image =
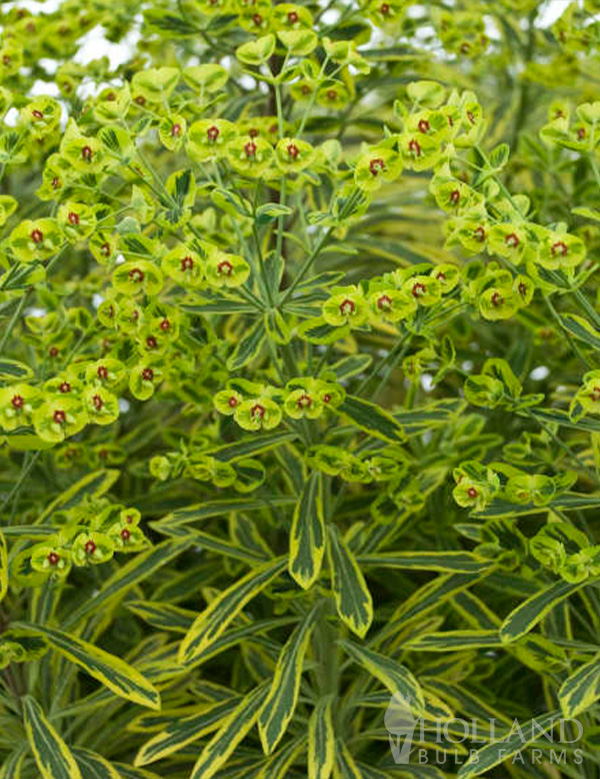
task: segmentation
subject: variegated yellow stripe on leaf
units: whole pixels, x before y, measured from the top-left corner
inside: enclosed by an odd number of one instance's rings
[[[567,678],[560,688],[558,696],[561,707],[566,718],[574,718],[594,704],[600,697],[600,655],[585,664]]]
[[[301,496],[295,509],[290,539],[289,573],[302,588],[307,589],[312,585],[319,575],[325,550],[325,539],[326,535],[323,511],[322,488],[322,479],[320,474],[312,473],[306,482]]]
[[[363,399],[349,395],[337,410],[342,416],[350,421],[360,429],[380,439],[396,443],[404,441],[406,437],[404,429],[400,423],[388,412],[377,405]]]
[[[336,753],[335,774],[336,778],[343,779],[365,779],[356,762],[347,747],[345,743],[338,739],[336,747]]]
[[[21,772],[25,758],[28,754],[28,752],[23,745],[20,746],[6,758],[0,768],[0,779],[21,779]]]
[[[341,645],[349,656],[363,667],[373,676],[383,683],[391,694],[400,693],[404,698],[409,700],[413,713],[421,712],[425,705],[423,692],[418,682],[409,670],[392,658],[383,655],[349,641],[341,641]]]
[[[0,602],[5,596],[8,589],[8,556],[6,540],[3,534],[0,531]]]
[[[257,779],[287,779],[290,767],[296,761],[306,745],[306,737],[302,737],[283,747],[266,761],[262,769],[255,775]]]
[[[345,543],[340,537],[335,527],[330,525],[329,530],[328,556],[331,572],[331,584],[334,595],[339,616],[348,626],[355,633],[361,638],[365,636],[371,624],[373,617],[373,607],[372,598],[363,575],[354,557]]]
[[[23,623],[19,626],[36,631],[45,637],[54,648],[108,688],[117,695],[149,708],[160,709],[160,697],[158,691],[140,672],[120,658],[76,637],[54,629]]]
[[[319,700],[310,717],[308,731],[308,756],[307,760],[308,774],[308,779],[329,779],[333,770],[335,759],[335,738],[333,722],[333,708],[334,696],[328,696]]]
[[[441,652],[458,651],[479,648],[493,648],[503,645],[497,630],[465,630],[442,631],[424,634],[411,639],[404,644],[404,648],[413,651]]]
[[[70,487],[47,506],[43,513],[39,516],[37,521],[41,522],[44,518],[61,509],[73,506],[80,502],[87,496],[91,496],[98,497],[107,492],[120,476],[120,471],[116,469],[103,469],[88,474]]]
[[[72,751],[82,774],[82,779],[121,779],[121,776],[115,767],[110,762],[100,755],[87,749],[81,748],[74,748]]]
[[[299,691],[304,659],[314,622],[316,611],[316,606],[295,629],[287,640],[280,653],[267,700],[259,718],[259,733],[265,755],[271,753],[285,732],[295,709]]]
[[[146,765],[163,758],[190,743],[217,729],[224,718],[228,716],[238,705],[240,701],[239,696],[210,706],[203,706],[199,712],[189,716],[175,719],[163,730],[143,745],[135,758],[135,766],[141,766]]]
[[[530,631],[534,627],[558,604],[582,587],[591,582],[588,580],[577,583],[570,583],[562,579],[539,591],[525,601],[508,615],[500,630],[500,637],[503,642],[513,641]]]
[[[171,604],[154,601],[128,601],[125,605],[132,612],[151,625],[161,629],[185,634],[191,627],[196,616],[195,612]]]
[[[205,747],[194,767],[190,779],[210,779],[217,774],[233,752],[256,722],[269,690],[266,685],[262,685],[252,690],[226,719],[211,740]]]
[[[70,749],[46,717],[41,707],[32,696],[24,696],[22,700],[26,736],[42,779],[82,779],[81,771]]]
[[[191,662],[216,640],[250,600],[260,593],[270,582],[278,576],[285,567],[287,560],[279,558],[274,561],[258,566],[241,579],[236,582],[212,601],[205,611],[200,614],[183,640],[179,652],[179,661],[183,663]]]
[[[164,779],[164,777],[146,769],[135,767],[125,764],[119,763],[115,763],[115,766],[119,772],[121,779]]]

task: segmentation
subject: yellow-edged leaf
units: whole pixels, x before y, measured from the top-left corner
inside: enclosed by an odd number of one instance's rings
[[[22,701],[26,736],[42,779],[82,779],[82,775],[78,765],[70,749],[46,717],[41,707],[34,698],[25,695]]]
[[[333,526],[329,526],[329,535],[328,554],[331,571],[331,583],[335,598],[338,613],[340,617],[352,631],[362,638],[366,635],[373,618],[373,607],[372,598],[363,575],[354,557],[345,543]]]
[[[329,696],[318,701],[310,717],[308,732],[308,779],[329,779],[333,770],[335,759],[335,739],[333,723],[333,696]]]
[[[325,550],[325,524],[323,512],[322,489],[322,482],[321,475],[313,472],[306,482],[301,497],[296,506],[290,537],[290,552],[288,569],[290,574],[302,588],[307,589],[312,585],[319,575]]]

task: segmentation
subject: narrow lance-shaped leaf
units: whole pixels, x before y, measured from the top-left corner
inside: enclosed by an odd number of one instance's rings
[[[0,602],[5,596],[8,589],[8,556],[6,540],[3,534],[0,531]]]
[[[349,641],[342,641],[341,644],[348,655],[367,670],[370,674],[382,682],[392,696],[398,692],[406,699],[410,701],[411,709],[416,712],[423,710],[425,704],[422,690],[418,682],[409,670],[393,659]]]
[[[329,526],[329,535],[328,554],[331,571],[331,584],[334,595],[339,616],[348,626],[352,631],[362,638],[366,635],[373,618],[373,607],[372,598],[363,575],[354,557],[343,540],[339,536],[336,528]]]
[[[23,623],[22,627],[37,631],[47,639],[54,648],[108,688],[117,695],[149,708],[160,709],[160,697],[158,691],[140,672],[120,658],[76,637],[51,628]]]
[[[283,647],[279,656],[268,697],[259,718],[259,733],[265,754],[271,753],[285,732],[296,707],[300,685],[304,659],[314,622],[316,611],[316,606],[295,629]]]
[[[500,636],[503,642],[513,641],[528,632],[534,627],[558,604],[590,581],[571,583],[560,580],[530,597],[508,615],[500,630]]]
[[[574,718],[594,704],[600,697],[600,655],[593,660],[585,664],[567,678],[560,688],[558,696],[565,718]]]
[[[300,499],[296,507],[290,537],[290,553],[288,570],[297,583],[305,589],[309,588],[319,576],[325,549],[325,523],[323,513],[322,488],[322,480],[320,474],[312,473],[306,483]]]
[[[390,414],[378,405],[354,396],[347,396],[344,403],[336,410],[362,430],[378,438],[395,443],[404,441],[406,437],[402,425]]]
[[[179,652],[179,661],[183,663],[190,663],[218,638],[249,601],[262,591],[271,581],[279,575],[285,566],[286,561],[280,558],[274,561],[256,567],[245,576],[219,595],[196,620],[182,642]]]
[[[207,707],[203,707],[199,713],[183,718],[176,719],[163,730],[144,744],[139,751],[135,759],[135,766],[141,766],[146,765],[161,759],[206,735],[216,729],[227,716],[238,706],[240,699],[236,697]]]
[[[70,749],[46,717],[41,707],[32,696],[25,696],[22,700],[26,736],[42,779],[82,779],[82,775],[78,765]]]
[[[308,779],[329,779],[333,770],[335,758],[335,738],[333,722],[333,707],[334,699],[332,695],[319,700],[312,713],[309,721],[308,736]]]
[[[250,692],[235,709],[224,721],[218,731],[204,749],[194,767],[190,779],[211,779],[227,761],[229,757],[254,725],[259,715],[268,691],[267,686],[259,686]]]
[[[72,751],[82,774],[82,779],[121,779],[121,776],[115,767],[110,762],[100,755],[87,749],[79,748],[72,749]]]

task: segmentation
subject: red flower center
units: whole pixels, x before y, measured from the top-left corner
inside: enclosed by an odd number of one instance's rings
[[[60,560],[60,555],[53,551],[47,555],[47,559],[50,565],[52,566],[56,566]]]
[[[325,403],[329,403],[331,400],[331,394],[327,393],[323,396],[323,402]]]
[[[446,279],[447,278],[445,273],[441,271],[440,271],[435,275],[436,280],[445,281]]]
[[[287,147],[287,152],[289,157],[290,157],[294,160],[296,160],[299,155],[299,148],[294,144],[289,144]]]
[[[182,129],[181,125],[176,123],[171,128],[171,136],[174,137],[178,137],[182,134]]]
[[[142,283],[145,277],[145,273],[140,269],[134,266],[129,272],[129,279],[136,283]]]
[[[473,487],[469,487],[467,493],[469,497],[473,499],[477,497],[478,495],[478,491]]]
[[[425,119],[421,119],[418,124],[418,130],[422,133],[428,133],[430,129],[430,123],[426,120]]]
[[[56,176],[55,176],[52,181],[52,185],[53,189],[55,189],[59,188],[61,183],[59,178]]]
[[[146,99],[144,96],[140,95],[135,98],[136,105],[137,104],[141,106],[142,106],[146,104]]]
[[[233,271],[233,267],[231,263],[227,260],[222,260],[224,261],[219,262],[217,266],[217,271],[218,275],[222,275],[231,276]]]
[[[218,128],[214,124],[207,129],[207,140],[210,142],[215,142],[218,137],[220,132]]]
[[[234,408],[238,405],[238,401],[236,397],[235,396],[231,396],[228,401],[228,403],[229,407]]]
[[[110,102],[114,102],[116,99],[116,95],[115,93],[111,91],[112,92],[107,93],[105,97],[106,100]]]
[[[81,153],[82,158],[87,161],[91,161],[91,160],[93,156],[93,151],[91,147],[86,145],[82,148]]]
[[[494,292],[491,297],[491,302],[493,306],[497,307],[501,306],[504,302],[504,300],[500,294],[499,292]]]
[[[91,555],[94,553],[97,547],[94,541],[90,539],[86,542],[85,546],[85,550],[86,554]]]
[[[600,402],[600,386],[595,386],[590,394],[590,399],[594,402]]]
[[[377,305],[379,309],[388,309],[391,307],[392,301],[388,295],[384,294],[384,295],[380,296],[377,301]]]
[[[57,424],[61,424],[59,425],[65,424],[66,420],[66,413],[62,410],[58,409],[60,410],[55,410],[53,414],[53,421]]]
[[[32,112],[32,115],[35,119],[40,120],[38,119],[43,119],[43,113],[40,111],[36,109],[35,108]]]
[[[258,129],[254,128],[250,128],[248,134],[250,138],[254,138],[258,137],[259,133]]]
[[[193,257],[187,256],[181,259],[181,261],[180,266],[182,271],[192,270],[194,266],[194,262],[192,258]]]
[[[384,16],[388,16],[390,12],[390,7],[388,3],[383,3],[380,7],[380,13]]]
[[[255,157],[257,149],[257,145],[253,141],[247,142],[244,147],[244,151],[247,158],[251,158]]]
[[[412,292],[413,296],[416,298],[423,296],[426,292],[426,288],[425,284],[421,282],[418,282],[413,285]]]
[[[291,24],[296,24],[299,20],[299,16],[297,12],[295,11],[289,11],[287,15],[288,22]]]
[[[586,136],[586,132],[585,128],[582,127],[577,130],[577,136],[578,140],[583,140]]]
[[[23,408],[25,402],[24,398],[20,395],[16,394],[18,395],[14,395],[11,401],[12,406],[16,409],[20,409]]]
[[[52,359],[53,358],[57,357],[59,353],[59,349],[55,346],[51,346],[49,350],[49,355]]]
[[[560,254],[562,256],[566,256],[568,253],[568,247],[564,241],[558,241],[551,247],[552,255]]]
[[[298,407],[302,409],[311,407],[313,402],[311,398],[307,394],[303,394],[298,398],[297,403]]]
[[[460,201],[461,196],[459,191],[460,190],[456,189],[450,193],[450,201],[452,205],[457,205]]]
[[[485,229],[481,226],[479,226],[474,232],[474,238],[481,243],[483,243],[486,239],[486,233]]]
[[[162,319],[159,325],[160,329],[163,331],[167,331],[170,329],[171,325],[170,320],[167,318],[163,318],[165,319]]]
[[[356,305],[355,302],[349,299],[344,299],[339,307],[340,314],[344,316],[350,316],[354,314],[356,309]]]
[[[157,342],[155,337],[151,335],[146,338],[146,344],[147,348],[151,349],[155,349],[157,346]]]
[[[265,414],[265,408],[260,404],[255,404],[251,409],[251,415],[252,419],[257,419],[262,420]]]
[[[30,235],[31,239],[35,244],[40,244],[43,240],[43,235],[42,231],[36,228],[32,231]]]
[[[73,225],[78,225],[80,221],[80,219],[79,215],[74,212],[69,212],[68,217],[68,221]]]
[[[470,111],[467,111],[467,117],[470,123],[473,124],[475,123],[475,118],[474,114]]]
[[[257,26],[261,26],[263,22],[263,18],[261,14],[257,13],[253,15],[252,20],[256,27]]]
[[[59,389],[61,393],[67,393],[71,392],[71,386],[69,382],[65,381],[64,381],[60,384]]]
[[[94,407],[95,407],[98,411],[102,409],[104,405],[104,402],[99,394],[95,394],[92,399]]]
[[[326,96],[328,100],[332,101],[336,100],[337,96],[337,90],[333,89],[329,89],[326,93]]]
[[[97,376],[102,380],[107,380],[108,378],[109,373],[107,367],[103,365],[102,365],[98,367],[97,372]]]
[[[510,233],[512,234],[507,235],[505,239],[505,244],[512,248],[517,248],[520,244],[520,238],[514,233]]]
[[[370,172],[373,176],[377,176],[381,172],[385,170],[386,166],[384,160],[381,158],[371,159],[369,167]]]
[[[103,256],[108,257],[110,254],[110,245],[107,243],[105,243],[101,245],[100,250],[103,255]]]
[[[152,368],[146,368],[142,370],[142,379],[145,381],[152,381],[154,378],[154,372]]]
[[[422,155],[422,150],[420,145],[418,141],[412,138],[408,145],[409,152],[413,154],[418,157]]]
[[[121,539],[126,542],[130,540],[131,535],[131,531],[127,528],[123,528],[120,534]]]

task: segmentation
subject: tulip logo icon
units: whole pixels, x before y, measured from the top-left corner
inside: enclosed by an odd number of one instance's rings
[[[385,716],[385,726],[389,733],[389,738],[392,754],[396,764],[405,764],[409,762],[413,736],[416,725],[416,721],[409,705],[409,699],[397,692],[391,697]]]

